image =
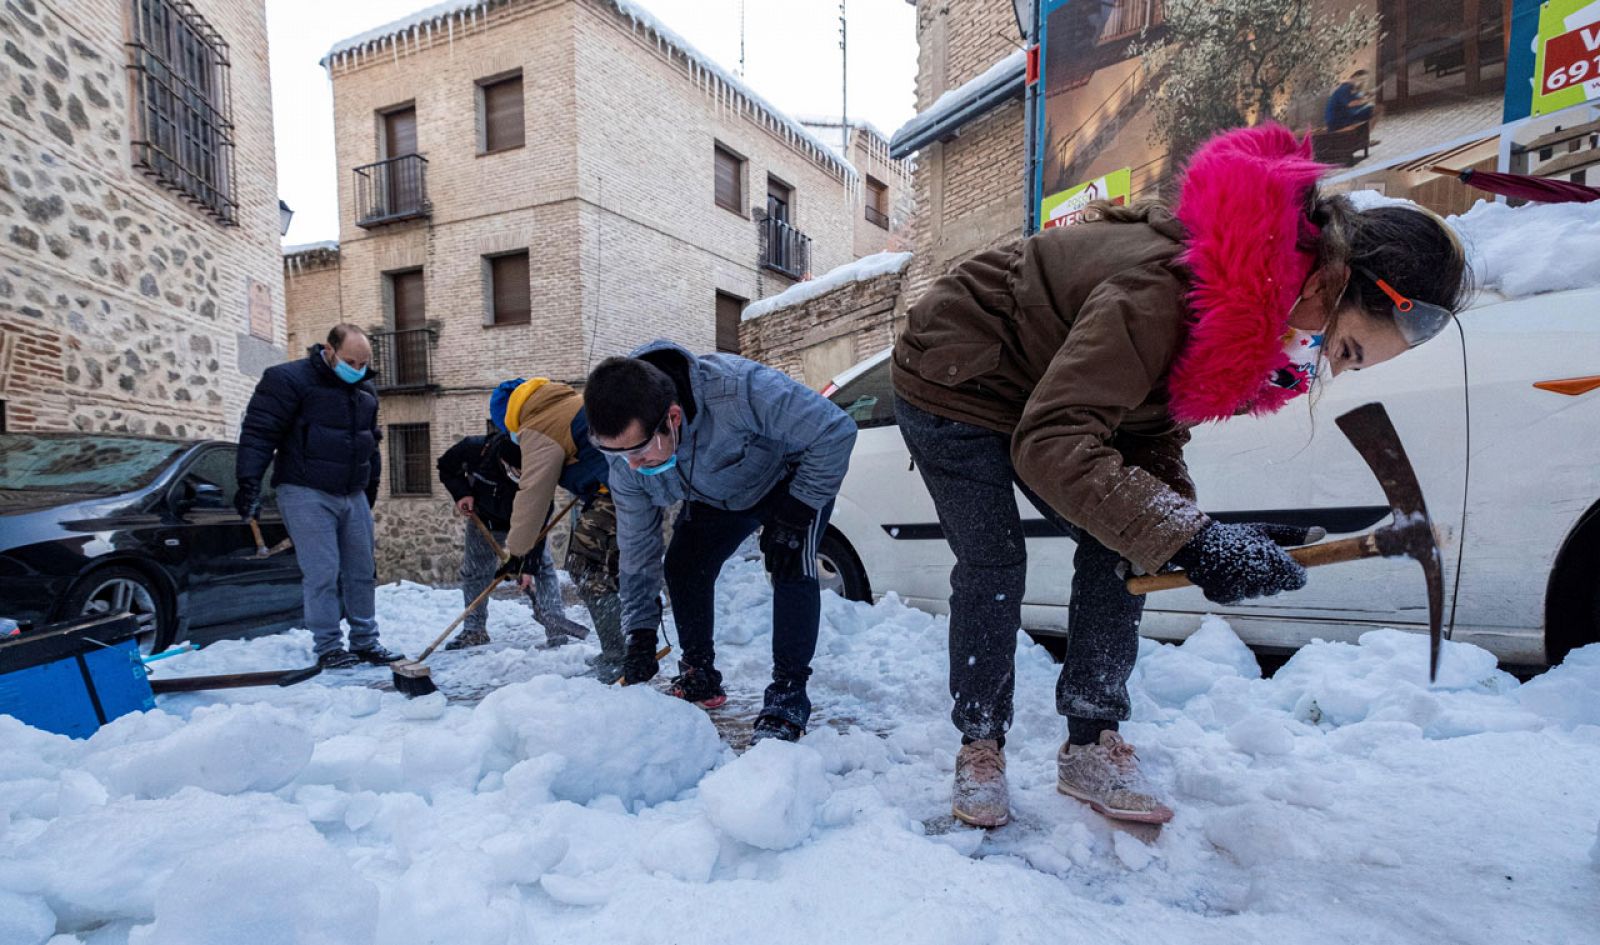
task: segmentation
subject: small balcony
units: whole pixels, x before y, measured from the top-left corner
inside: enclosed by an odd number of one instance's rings
[[[425,392],[436,388],[437,384],[431,375],[431,353],[435,333],[431,329],[423,328],[373,333],[370,338],[373,349],[373,363],[376,370],[375,384],[380,393]]]
[[[770,216],[759,221],[760,265],[792,279],[799,280],[807,278],[810,271],[810,255],[811,239],[785,220]]]
[[[426,217],[431,214],[431,204],[427,197],[426,178],[427,159],[418,154],[408,154],[354,169],[356,194],[356,223],[365,229],[402,221]]]

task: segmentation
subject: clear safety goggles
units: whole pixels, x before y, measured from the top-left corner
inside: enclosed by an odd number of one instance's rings
[[[1409,347],[1415,347],[1439,334],[1451,320],[1453,314],[1450,310],[1438,305],[1409,298],[1398,291],[1387,282],[1365,268],[1358,267],[1354,270],[1377,286],[1392,301],[1392,313],[1395,324]]]

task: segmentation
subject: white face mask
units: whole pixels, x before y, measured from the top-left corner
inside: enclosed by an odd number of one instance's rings
[[[1275,372],[1271,380],[1274,385],[1291,390],[1298,394],[1306,393],[1316,379],[1319,365],[1321,361],[1324,336],[1322,331],[1312,332],[1290,327],[1283,337],[1283,350],[1289,361],[1289,365]]]

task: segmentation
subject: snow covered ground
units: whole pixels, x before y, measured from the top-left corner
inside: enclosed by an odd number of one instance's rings
[[[157,710],[119,720],[85,742],[45,734],[0,716],[0,943],[241,943],[685,943],[824,942],[1541,943],[1600,942],[1600,645],[1521,686],[1481,649],[1449,644],[1438,685],[1425,685],[1426,640],[1390,631],[1369,632],[1358,645],[1313,644],[1267,680],[1229,628],[1214,618],[1181,647],[1146,643],[1134,679],[1135,721],[1123,727],[1178,814],[1158,837],[1124,832],[1054,791],[1053,757],[1064,728],[1050,706],[1055,667],[1024,638],[1018,660],[1018,717],[1008,745],[1015,823],[990,834],[950,826],[947,796],[957,739],[946,718],[944,622],[889,599],[871,607],[827,596],[813,688],[818,720],[800,746],[770,743],[736,756],[704,712],[647,687],[616,688],[577,678],[592,643],[547,652],[522,602],[492,602],[493,646],[431,659],[443,695],[412,701],[386,690],[382,668],[326,675],[296,687],[163,696]],[[758,563],[730,564],[719,597],[720,661],[736,705],[752,706],[769,667],[769,595]],[[461,607],[458,592],[395,584],[379,592],[385,642],[415,654]],[[309,660],[310,637],[302,632],[226,644],[157,664],[161,672],[193,674],[298,665]],[[722,728],[742,735],[735,707]]]

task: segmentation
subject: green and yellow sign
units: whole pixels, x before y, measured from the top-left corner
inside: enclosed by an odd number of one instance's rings
[[[1042,229],[1079,222],[1085,209],[1092,201],[1105,200],[1117,205],[1126,204],[1131,197],[1131,169],[1125,167],[1088,182],[1073,187],[1044,198],[1041,204],[1040,222]]]

